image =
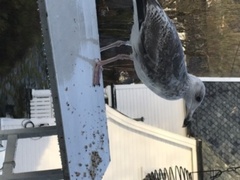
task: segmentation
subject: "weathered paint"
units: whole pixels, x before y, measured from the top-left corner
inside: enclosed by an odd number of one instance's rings
[[[49,66],[55,114],[57,122],[61,155],[65,179],[101,179],[107,167],[110,160],[109,155],[109,151],[107,127],[105,111],[103,87],[101,78],[101,86],[93,87],[92,83],[93,77],[93,70],[96,59],[100,57],[98,30],[97,25],[96,6],[94,0],[72,0],[68,1],[62,0],[39,0],[42,27],[44,38],[46,52]]]

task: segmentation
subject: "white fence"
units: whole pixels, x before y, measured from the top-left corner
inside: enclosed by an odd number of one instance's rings
[[[144,117],[144,123],[175,133],[181,135],[186,136],[186,128],[182,128],[183,123],[185,116],[185,104],[182,99],[173,101],[166,100],[156,95],[143,84],[133,84],[129,85],[115,85],[114,87],[117,110],[131,118],[137,118]],[[109,87],[107,93],[108,97],[112,98],[110,92]]]
[[[110,147],[111,157],[111,161],[105,174],[103,179],[108,180],[112,179],[117,180],[132,180],[143,179],[147,174],[156,169],[174,167],[176,166],[186,168],[190,172],[197,171],[196,140],[185,137],[148,125],[144,123],[135,121],[127,117],[107,106],[106,111],[108,119],[108,126]],[[197,177],[194,173],[194,180],[197,180]]]

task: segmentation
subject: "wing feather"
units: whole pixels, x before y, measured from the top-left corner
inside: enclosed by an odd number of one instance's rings
[[[140,40],[139,44],[143,58],[141,63],[145,66],[145,70],[149,75],[150,77],[154,77],[154,81],[158,80],[162,82],[170,81],[173,76],[178,80],[180,80],[185,77],[186,73],[186,69],[184,59],[184,55],[182,45],[177,33],[175,26],[172,22],[168,17],[162,8],[159,3],[154,0],[148,0],[146,7],[146,14],[145,19],[141,26],[140,33]]]

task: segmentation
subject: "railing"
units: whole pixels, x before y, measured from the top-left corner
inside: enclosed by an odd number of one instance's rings
[[[32,172],[18,173],[14,173],[13,170],[15,166],[15,155],[17,144],[18,139],[28,138],[31,137],[31,138],[36,137],[47,136],[56,135],[57,131],[56,126],[51,126],[49,127],[29,128],[25,129],[3,130],[0,131],[0,140],[7,140],[7,144],[5,157],[2,170],[2,175],[0,175],[0,179],[16,179],[14,180],[21,179],[26,179],[24,180],[31,179],[53,179],[51,180],[58,179],[62,179],[63,177],[63,173],[61,169],[50,170],[46,171],[38,171]]]

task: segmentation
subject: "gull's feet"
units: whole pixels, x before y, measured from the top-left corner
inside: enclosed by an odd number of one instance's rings
[[[96,59],[95,67],[94,67],[93,82],[93,86],[98,86],[96,85],[100,86],[100,78],[102,70],[102,67],[100,59]]]

